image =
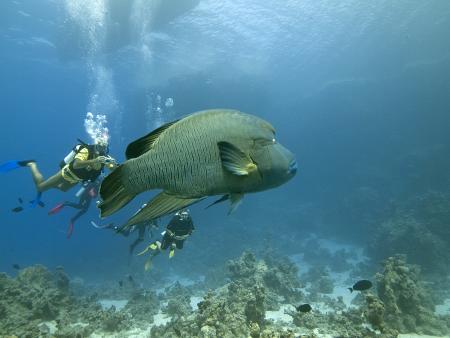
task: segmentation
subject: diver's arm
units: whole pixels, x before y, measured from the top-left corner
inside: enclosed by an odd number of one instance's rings
[[[99,156],[99,157],[89,160],[85,160],[75,159],[73,163],[74,170],[75,169],[80,169],[88,167],[98,163],[104,163],[106,159],[106,157],[104,156]]]

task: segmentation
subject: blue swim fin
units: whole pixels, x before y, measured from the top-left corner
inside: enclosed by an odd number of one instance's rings
[[[5,173],[16,169],[22,167],[26,166],[28,163],[33,162],[35,161],[33,160],[27,160],[21,161],[13,160],[4,163],[0,165],[0,172]]]
[[[30,201],[31,206],[29,207],[34,208],[38,205],[39,205],[43,204],[42,200],[41,202],[42,192],[38,192],[36,198],[34,200]],[[44,205],[45,207],[45,204]]]
[[[19,161],[16,161],[12,160],[14,161],[9,161],[4,163],[0,165],[0,172],[5,172],[5,173],[18,168],[20,167]]]

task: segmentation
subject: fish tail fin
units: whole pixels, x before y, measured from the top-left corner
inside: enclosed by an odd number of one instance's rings
[[[101,217],[105,217],[110,215],[114,213],[123,207],[131,201],[136,195],[135,193],[131,193],[127,190],[123,184],[123,174],[124,165],[120,165],[105,178],[102,183],[100,187],[100,195],[102,202],[98,206],[101,211]]]

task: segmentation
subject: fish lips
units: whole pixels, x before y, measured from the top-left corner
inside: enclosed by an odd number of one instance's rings
[[[297,161],[294,159],[289,163],[288,170],[288,175],[293,176],[297,173],[298,167]]]

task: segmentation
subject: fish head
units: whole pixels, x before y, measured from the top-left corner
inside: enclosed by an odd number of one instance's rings
[[[262,178],[262,189],[267,189],[279,186],[285,183],[295,176],[298,168],[294,154],[282,145],[273,138],[269,140],[256,140],[251,156],[257,165],[259,173]]]

